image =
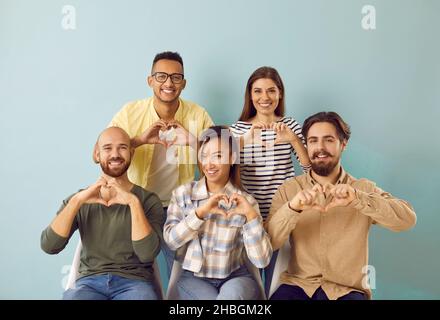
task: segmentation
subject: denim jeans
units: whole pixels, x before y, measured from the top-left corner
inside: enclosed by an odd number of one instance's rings
[[[66,290],[63,294],[63,300],[159,300],[154,287],[153,282],[135,279],[131,279],[107,273],[109,274],[92,275],[81,278],[76,281],[76,288]]]
[[[293,285],[282,284],[274,293],[270,299],[271,300],[329,300],[323,289],[320,287],[316,290],[311,298],[307,296],[307,295],[301,287]],[[356,291],[352,291],[347,294],[337,299],[338,300],[366,300],[367,296],[360,292]]]
[[[161,254],[162,254],[166,265],[168,281],[170,277],[171,276],[171,272],[174,261],[175,253],[175,251],[171,250],[163,240],[161,243]],[[167,207],[164,207],[165,218],[166,216],[167,218]]]
[[[265,269],[264,267],[264,288],[266,296],[269,297],[270,285],[271,287],[272,280],[276,281],[279,279],[273,279],[273,274],[277,257],[279,251],[277,250],[278,251],[274,251],[269,264]]]
[[[194,276],[193,272],[185,270],[182,273],[177,283],[177,288],[179,296],[181,300],[256,300],[259,296],[259,286],[255,280],[245,267],[242,267],[224,279],[203,278]]]

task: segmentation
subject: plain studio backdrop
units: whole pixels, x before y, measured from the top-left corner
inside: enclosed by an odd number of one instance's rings
[[[155,54],[165,50],[178,51],[184,59],[187,87],[181,96],[204,106],[217,124],[230,124],[237,120],[243,106],[244,88],[249,75],[258,67],[268,65],[278,69],[286,86],[287,114],[302,123],[307,116],[319,111],[336,111],[351,125],[353,134],[343,158],[343,165],[353,176],[369,178],[394,195],[407,200],[415,207],[418,218],[417,226],[409,232],[395,233],[379,227],[372,227],[369,245],[371,266],[375,277],[373,295],[374,299],[440,299],[439,208],[439,164],[440,44],[440,1],[432,0],[356,0],[270,1],[250,0],[88,1],[84,0],[60,1],[0,0],[0,254],[0,299],[60,299],[62,292],[62,283],[72,259],[78,235],[73,238],[63,252],[52,257],[40,250],[40,234],[53,218],[63,198],[98,179],[100,168],[92,163],[92,147],[98,134],[126,102],[147,97],[153,93],[144,83]],[[367,15],[361,11],[365,5],[375,6],[376,29],[363,28],[362,20]]]

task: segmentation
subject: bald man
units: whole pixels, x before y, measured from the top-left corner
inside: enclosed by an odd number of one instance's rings
[[[95,162],[100,164],[103,173],[94,184],[68,197],[63,203],[52,223],[41,234],[41,247],[47,254],[56,254],[64,249],[75,230],[79,229],[83,245],[79,270],[80,275],[76,282],[76,288],[66,290],[63,295],[64,300],[151,300],[158,299],[153,286],[153,272],[152,265],[160,250],[164,220],[162,205],[158,196],[129,181],[127,173],[134,151],[130,144],[130,138],[122,128],[110,127],[101,133],[95,145],[93,156]]]

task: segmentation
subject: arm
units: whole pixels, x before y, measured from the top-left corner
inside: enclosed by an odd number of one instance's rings
[[[57,215],[50,225],[42,232],[40,242],[41,247],[43,251],[49,254],[56,254],[60,252],[64,249],[73,233],[78,227],[76,219],[76,214],[78,213],[80,206],[78,200],[72,198],[65,200]]]
[[[242,233],[244,245],[249,259],[257,268],[264,268],[269,264],[273,253],[269,237],[263,227],[262,217],[259,212],[258,203],[252,198],[250,202],[250,208],[249,213],[246,214],[247,219],[247,223],[243,225]]]
[[[302,212],[301,210],[294,210],[289,204],[290,199],[301,189],[295,180],[295,186],[293,192],[288,193],[285,184],[281,185],[275,194],[272,200],[272,203],[269,214],[264,224],[264,226],[270,237],[273,250],[275,251],[282,247],[289,238],[291,232],[294,230]]]
[[[296,157],[304,172],[308,171],[310,169],[311,165],[310,161],[304,141],[304,138],[301,132],[301,127],[294,119],[290,119],[290,120],[287,124],[280,122],[275,125],[274,130],[277,134],[277,137],[274,143],[278,143],[282,142],[291,144],[294,153]]]
[[[146,208],[144,208],[138,197],[134,194],[123,189],[121,185],[115,179],[111,179],[108,183],[108,185],[116,190],[116,195],[109,201],[109,205],[116,204],[129,205],[131,216],[131,236],[133,245],[133,249],[140,261],[144,263],[153,261],[159,252],[160,250],[160,239],[157,232],[153,228],[147,216],[150,215],[150,210],[152,210],[151,215],[163,215],[160,201],[157,197],[153,198],[148,198]],[[147,204],[152,201],[154,203],[151,207]]]
[[[394,197],[390,194],[375,186],[374,187],[372,192],[367,192],[356,189],[355,194],[356,194],[355,199],[350,205],[359,210],[359,212],[371,218],[376,223],[395,232],[407,230],[413,227],[416,223],[417,218],[413,208],[408,202]]]
[[[186,190],[183,190],[183,186],[173,191],[171,199],[169,204],[166,221],[164,227],[163,235],[165,243],[173,250],[176,250],[185,244],[198,236],[198,231],[205,221],[201,219],[196,215],[196,210],[192,206],[188,209],[185,208],[186,204],[182,199],[189,199],[189,194],[184,194]],[[186,216],[185,214],[185,210],[189,210]]]
[[[74,231],[78,228],[76,218],[76,216],[79,211],[81,206],[86,203],[101,203],[107,205],[99,196],[99,189],[106,183],[101,177],[98,181],[86,189],[79,192],[74,195],[69,199],[64,202],[57,215],[50,225],[43,232],[41,236],[41,247],[46,253],[55,254],[63,250]]]
[[[204,218],[211,213],[215,213],[227,216],[227,213],[222,209],[218,208],[218,201],[221,199],[228,201],[227,197],[223,194],[217,194],[212,196],[202,205],[197,208],[194,208],[189,198],[190,190],[186,190],[182,187],[174,190],[168,209],[167,220],[164,227],[164,238],[166,243],[172,250],[176,250],[188,242],[194,239],[198,236],[198,231],[205,222]]]

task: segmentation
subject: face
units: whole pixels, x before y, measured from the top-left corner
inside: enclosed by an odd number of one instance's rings
[[[339,163],[342,152],[345,148],[347,142],[340,142],[336,129],[333,124],[326,122],[319,122],[312,125],[308,131],[307,144],[308,155],[311,161],[312,169],[315,173],[321,176],[328,176],[333,172]]]
[[[100,138],[99,138],[97,147],[95,151],[96,155],[96,160],[99,161],[101,168],[106,175],[117,178],[125,174],[129,167],[131,162],[131,158],[133,154],[133,151],[130,147],[130,138],[123,132],[116,128],[109,128],[101,134]]]
[[[268,78],[257,79],[252,85],[251,88],[251,99],[255,108],[256,108],[257,112],[261,114],[270,115],[274,113],[276,108],[278,107],[279,101],[281,98],[281,93],[279,89],[273,80]]]
[[[229,179],[230,167],[232,160],[230,156],[229,145],[217,138],[213,138],[208,142],[203,145],[199,153],[199,160],[201,164],[203,172],[205,176],[208,183],[222,184],[226,184]]]
[[[164,103],[172,103],[178,100],[179,97],[186,84],[185,78],[181,83],[177,84],[173,83],[170,77],[163,83],[157,81],[154,77],[150,75],[147,79],[148,84],[152,89],[155,96],[159,100]],[[183,68],[179,62],[172,60],[164,59],[157,61],[153,67],[152,74],[159,72],[164,72],[168,74],[179,73],[183,74]]]

